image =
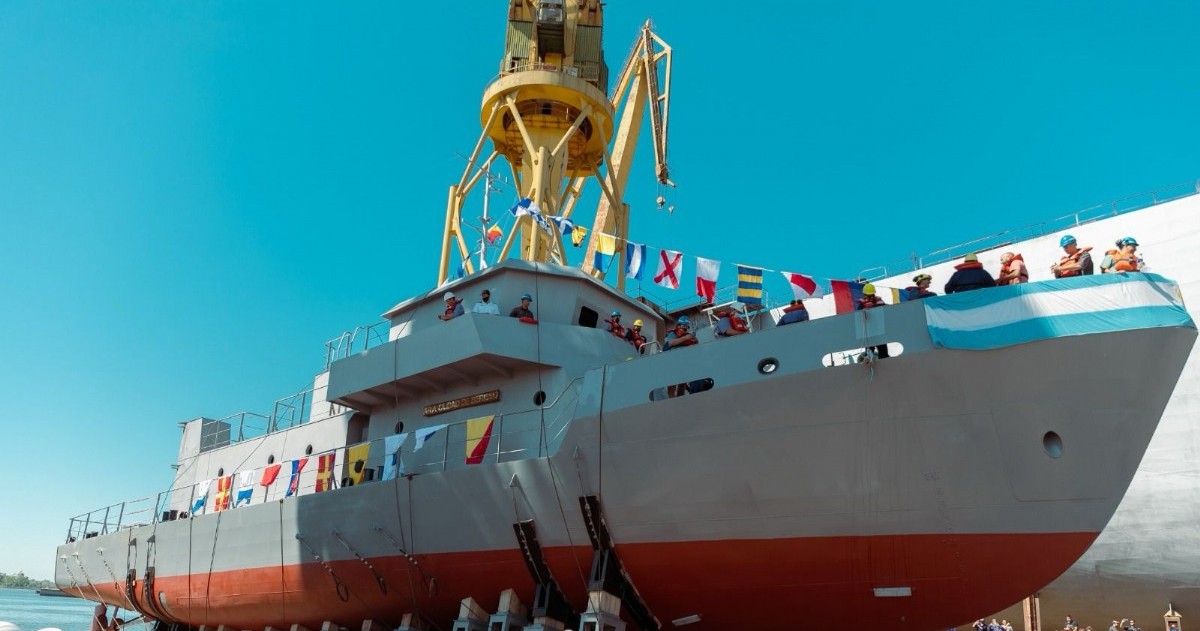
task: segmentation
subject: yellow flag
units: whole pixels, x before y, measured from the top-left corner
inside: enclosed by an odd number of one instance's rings
[[[579,247],[586,237],[588,230],[582,226],[576,226],[572,229],[571,238],[572,242],[575,247]]]
[[[482,461],[487,451],[492,431],[494,419],[494,415],[467,420],[466,425],[466,446],[465,463],[470,464],[478,464]]]
[[[347,457],[348,477],[354,485],[362,483],[367,464],[370,448],[370,443],[367,442],[347,448]]]

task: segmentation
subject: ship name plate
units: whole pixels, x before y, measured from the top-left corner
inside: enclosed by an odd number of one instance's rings
[[[500,401],[500,389],[490,391],[425,406],[423,412],[424,416],[429,417],[456,410]]]

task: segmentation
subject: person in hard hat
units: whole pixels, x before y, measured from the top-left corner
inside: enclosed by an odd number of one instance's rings
[[[792,300],[788,307],[784,308],[782,315],[777,323],[778,326],[808,321],[810,317],[809,313],[801,300]]]
[[[744,319],[741,318],[736,310],[732,308],[728,308],[714,314],[719,318],[714,328],[715,337],[720,338],[731,337],[750,332]]]
[[[490,301],[491,297],[490,290],[485,288],[481,292],[480,297],[480,301],[473,306],[472,313],[481,314],[500,315],[498,305]]]
[[[925,273],[921,273],[913,277],[913,285],[905,289],[908,295],[908,300],[916,300],[936,296],[937,294],[929,289],[932,281],[932,276]]]
[[[944,288],[946,294],[950,294],[983,288],[996,287],[996,281],[983,267],[975,253],[970,253],[964,257],[964,261],[955,266],[955,272],[946,284]]]
[[[690,320],[685,316],[680,316],[677,321],[675,326],[667,335],[663,350],[666,351],[674,348],[693,345],[698,343],[694,335],[691,331],[691,327]]]
[[[862,297],[858,299],[855,306],[856,310],[867,310],[887,305],[877,294],[875,286],[871,283],[865,283],[862,288]],[[874,352],[878,358],[889,358],[889,353],[886,344],[868,347]]]
[[[1074,236],[1067,234],[1060,239],[1060,247],[1064,249],[1065,254],[1058,263],[1051,266],[1051,271],[1056,278],[1063,278],[1084,275],[1093,275],[1094,265],[1090,253],[1092,246],[1080,248]]]
[[[510,312],[509,317],[519,318],[525,321],[536,321],[533,313],[530,308],[533,299],[530,294],[526,293],[521,296],[519,306],[513,308]]]
[[[855,311],[874,308],[882,306],[886,304],[877,294],[875,286],[871,283],[865,283],[862,288],[862,296],[857,301],[855,307]]]
[[[462,305],[462,300],[457,297],[453,292],[447,291],[444,295],[444,299],[446,306],[444,313],[437,317],[443,321],[448,321],[464,314],[464,309]]]
[[[996,279],[996,284],[1000,286],[1020,284],[1029,282],[1029,277],[1027,268],[1024,263],[1022,255],[1011,252],[1006,252],[1001,255],[1001,267],[1000,272]]]
[[[1141,271],[1143,264],[1142,259],[1136,252],[1138,245],[1137,241],[1132,237],[1126,237],[1116,241],[1117,249],[1108,251],[1101,267],[1102,273],[1109,272],[1120,272]]]
[[[625,332],[625,339],[639,351],[641,351],[642,347],[646,344],[647,340],[642,334],[643,322],[641,319],[637,319],[629,329]]]
[[[619,310],[613,310],[610,315],[609,319],[605,320],[605,322],[609,327],[609,332],[615,336],[624,339],[625,337],[625,327],[620,322],[622,316]]]

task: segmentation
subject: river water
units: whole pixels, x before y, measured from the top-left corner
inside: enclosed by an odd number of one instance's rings
[[[90,627],[90,617],[96,603],[76,598],[39,596],[34,590],[0,588],[0,626],[6,623],[14,625],[21,631],[36,631],[46,628],[56,628],[65,631],[87,631]],[[141,627],[129,627],[134,630]]]

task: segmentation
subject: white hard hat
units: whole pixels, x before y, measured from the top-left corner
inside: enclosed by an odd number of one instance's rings
[[[456,298],[455,294],[453,292],[447,291],[444,295],[443,299],[444,301],[448,301]]]

